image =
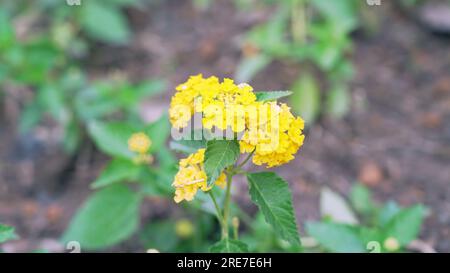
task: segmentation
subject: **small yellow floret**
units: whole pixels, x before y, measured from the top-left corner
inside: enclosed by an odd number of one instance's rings
[[[141,132],[133,134],[129,139],[128,142],[128,147],[130,151],[135,152],[141,154],[146,154],[149,150],[151,146],[152,143],[150,139],[145,133]]]

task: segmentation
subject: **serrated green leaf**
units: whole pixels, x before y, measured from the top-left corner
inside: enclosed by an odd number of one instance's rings
[[[304,119],[307,124],[312,124],[317,118],[320,112],[321,103],[320,94],[319,88],[315,80],[311,75],[305,74],[295,82],[292,88],[293,94],[290,98],[292,109]]]
[[[406,245],[417,237],[420,231],[423,220],[425,213],[425,208],[421,205],[416,205],[416,206],[408,208],[402,210],[394,216],[388,224],[385,231],[386,237],[392,237],[396,238],[399,242],[402,247]]]
[[[133,192],[124,185],[116,184],[103,189],[95,193],[89,198],[85,202],[77,212],[62,238],[63,242],[74,241],[78,241],[83,249],[98,249],[108,247],[118,243],[130,237],[137,230],[139,219],[139,208],[141,201],[141,197],[137,193]]]
[[[138,175],[140,170],[140,166],[135,164],[129,160],[117,158],[108,163],[108,164],[104,169],[99,176],[90,186],[95,189],[106,186],[119,182],[127,180],[131,180],[135,179]]]
[[[292,92],[290,91],[257,91],[259,92],[255,92],[256,98],[257,96],[257,101],[265,101],[278,100],[278,99],[292,95]]]
[[[0,243],[3,243],[12,240],[17,239],[18,237],[15,233],[15,229],[12,227],[6,225],[0,224]]]
[[[251,173],[247,174],[249,185],[249,190],[252,201],[257,205],[264,215],[267,222],[271,224],[278,236],[296,246],[300,245],[299,235],[293,209],[291,193],[287,182],[285,181],[275,173],[271,172],[262,172],[258,173]]]
[[[133,127],[126,123],[109,123],[91,122],[88,126],[88,130],[90,135],[93,139],[97,147],[103,152],[113,157],[118,157],[130,159],[135,155],[128,149],[128,140],[137,130]]]
[[[205,154],[204,165],[205,172],[207,176],[208,182],[207,181],[208,186],[212,185],[217,179],[225,168],[230,166],[234,164],[237,160],[240,154],[240,150],[238,142],[234,140],[211,140],[207,142]]]
[[[326,249],[333,252],[344,253],[357,253],[366,252],[366,250],[363,241],[359,238],[358,230],[353,227],[344,224],[321,222],[307,222],[306,225],[306,229],[308,234],[313,237]]]
[[[211,245],[210,252],[215,253],[244,253],[248,252],[248,246],[244,243],[240,241],[231,239],[223,239],[212,246]]]

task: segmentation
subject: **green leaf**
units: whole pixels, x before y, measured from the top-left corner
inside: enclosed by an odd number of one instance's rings
[[[366,214],[372,212],[375,207],[372,200],[371,194],[368,188],[363,185],[358,183],[353,186],[351,190],[350,197],[351,203],[353,207],[354,207],[356,211],[362,214]]]
[[[329,20],[335,24],[337,29],[338,27],[342,32],[346,32],[352,30],[357,26],[358,22],[357,13],[355,9],[355,5],[354,1],[339,1],[317,0],[312,1],[312,3],[315,7],[325,18]]]
[[[162,93],[165,91],[167,84],[166,82],[162,80],[158,80],[154,79],[155,80],[149,80],[142,83],[136,88],[136,92],[138,93],[140,98],[149,97],[151,97]]]
[[[42,104],[43,108],[47,110],[51,114],[54,119],[63,124],[66,124],[69,120],[70,117],[68,111],[68,106],[65,101],[63,90],[59,89],[51,85],[47,85],[42,87],[39,91],[39,99]]]
[[[1,224],[0,225],[0,243],[3,243],[12,240],[17,239],[18,237],[15,233],[15,229],[12,227]]]
[[[93,139],[97,147],[103,152],[113,157],[118,157],[130,159],[135,155],[128,149],[128,140],[137,130],[133,127],[126,123],[108,123],[92,122],[88,124],[88,130],[90,135]]]
[[[82,5],[81,16],[81,24],[82,26],[92,38],[101,40],[105,42],[120,44],[127,43],[131,35],[128,26],[127,20],[119,8],[100,1],[87,1]]]
[[[244,253],[249,252],[248,250],[248,246],[244,243],[240,241],[231,239],[223,239],[212,246],[211,245],[210,252],[215,253]]]
[[[315,80],[311,75],[305,74],[296,82],[294,84],[291,90],[293,91],[293,95],[290,97],[293,110],[303,118],[308,125],[308,123],[312,124],[317,118],[320,112],[320,93],[319,89]]]
[[[177,151],[187,154],[191,154],[197,152],[199,149],[207,147],[206,146],[207,141],[205,140],[180,140],[178,141],[170,141],[169,145],[171,149]]]
[[[257,101],[265,101],[278,100],[278,99],[292,95],[292,92],[290,91],[257,91],[259,92],[255,92],[256,98],[257,96]]]
[[[372,228],[364,227],[361,226],[358,228],[359,232],[359,236],[368,251],[368,244],[372,242],[379,242],[379,243],[383,242],[385,238],[383,232],[382,234],[382,230],[377,227]]]
[[[234,79],[235,78],[237,82],[249,82],[256,74],[262,70],[270,63],[272,59],[268,56],[263,54],[259,54],[251,57],[244,58],[239,64],[236,70]]]
[[[234,140],[212,140],[207,142],[205,154],[204,165],[205,172],[207,176],[208,180],[208,186],[212,185],[217,179],[225,168],[230,166],[234,164],[238,158],[240,154],[240,150],[238,142]]]
[[[93,194],[79,209],[70,224],[62,239],[64,242],[73,241],[78,241],[83,249],[96,249],[108,247],[118,243],[130,237],[137,230],[139,219],[139,208],[141,201],[141,197],[137,193],[133,192],[124,185],[117,184],[103,189]]]
[[[336,87],[327,94],[327,111],[332,117],[337,118],[341,118],[347,114],[349,112],[351,99],[349,93],[347,89],[343,87]]]
[[[420,231],[423,220],[425,213],[425,208],[421,205],[416,205],[416,206],[401,210],[400,212],[395,215],[387,225],[385,232],[386,237],[392,237],[396,238],[399,242],[402,247],[406,245],[417,237]]]
[[[173,188],[170,184],[173,182],[173,178],[178,170],[175,166],[171,168],[143,168],[139,174],[139,176],[136,180],[141,186],[141,192],[149,196],[161,196],[171,198],[173,194]]]
[[[6,11],[2,10],[0,12],[0,50],[7,48],[13,44],[15,40],[15,35],[13,27],[11,24],[11,19],[8,15]]]
[[[152,142],[151,149],[150,147],[150,152],[159,150],[163,147],[170,133],[170,126],[167,115],[163,114],[159,119],[145,127],[144,132],[148,135]]]
[[[339,195],[328,188],[324,188],[321,190],[320,207],[322,216],[326,218],[330,218],[334,221],[338,223],[349,224],[357,224],[358,220],[351,209],[348,205],[344,198]]]
[[[397,203],[393,201],[389,201],[382,207],[378,214],[378,221],[381,226],[384,226],[388,224],[393,218],[401,209],[397,204]]]
[[[117,158],[108,163],[108,164],[97,179],[90,186],[95,189],[98,188],[110,185],[111,184],[127,180],[131,180],[135,179],[138,175],[140,170],[140,166],[135,164],[129,160]]]
[[[358,231],[353,227],[344,224],[321,222],[307,222],[306,225],[306,229],[308,234],[313,237],[326,249],[333,252],[344,253],[356,253],[367,252],[364,245],[358,234]]]
[[[250,173],[246,175],[249,183],[249,190],[252,201],[256,204],[263,213],[267,222],[271,224],[278,236],[294,245],[300,245],[299,235],[293,208],[291,193],[287,182],[285,181],[275,173],[271,172],[261,172],[257,173]]]
[[[64,150],[70,154],[71,154],[75,153],[81,141],[81,130],[80,125],[75,121],[77,120],[72,119],[65,124],[64,129],[64,133],[63,146]]]

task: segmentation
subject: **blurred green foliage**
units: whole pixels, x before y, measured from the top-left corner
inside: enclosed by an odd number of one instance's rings
[[[373,201],[370,191],[366,187],[361,184],[355,184],[352,189],[349,198],[351,206],[347,205],[346,201],[336,193],[327,190],[322,192],[321,199],[323,220],[319,222],[310,222],[306,223],[306,232],[318,242],[319,246],[319,250],[324,250],[328,252],[398,252],[405,251],[408,244],[418,237],[426,212],[425,206],[419,204],[405,208],[400,207],[396,202],[390,201],[384,204],[378,204]]]
[[[138,111],[140,102],[165,90],[165,82],[161,80],[148,80],[134,84],[125,79],[91,80],[85,75],[77,57],[72,47],[78,45],[76,34],[70,31],[78,28],[77,24],[90,25],[84,21],[94,21],[99,19],[100,14],[91,14],[94,5],[109,5],[115,8],[110,17],[123,16],[120,10],[122,6],[137,3],[137,1],[89,1],[78,7],[63,5],[58,1],[35,1],[31,7],[23,3],[8,4],[0,13],[0,70],[1,90],[11,85],[26,87],[32,90],[34,94],[33,99],[26,104],[23,110],[19,125],[21,133],[26,133],[39,123],[44,116],[48,114],[64,128],[63,147],[70,153],[75,153],[79,145],[87,135],[88,123],[106,121],[112,118],[137,123],[142,123]],[[13,25],[13,16],[20,17],[16,12],[23,12],[28,16],[33,16],[27,13],[31,8],[38,18],[45,17],[45,12],[49,12],[54,20],[39,28],[28,37],[19,39]],[[125,42],[125,38],[97,35],[94,30],[86,27],[86,32],[94,33],[93,36],[106,42]],[[108,36],[105,31],[112,31],[111,25],[95,23],[96,28],[105,28],[96,30]],[[80,16],[86,13],[90,16]],[[114,27],[114,33],[119,30]]]
[[[1,224],[0,225],[0,244],[12,240],[17,239],[18,237],[15,232],[15,230],[13,227]]]
[[[302,65],[301,77],[294,82],[291,89],[294,93],[291,99],[293,109],[303,117],[309,125],[313,123],[323,111],[336,118],[343,117],[350,109],[350,97],[348,85],[353,75],[353,66],[348,57],[352,47],[351,33],[356,30],[359,25],[358,7],[360,1],[349,0],[341,1],[313,0],[287,0],[285,1],[266,1],[264,2],[275,7],[275,12],[266,22],[256,26],[248,33],[245,43],[247,47],[255,48],[248,53],[244,52],[244,56],[236,72],[236,79],[240,81],[248,81],[273,61],[295,62]],[[326,79],[323,84],[319,84],[315,73],[316,69],[320,71],[320,77]],[[322,89],[327,90],[323,95]],[[324,94],[326,99],[321,99]]]

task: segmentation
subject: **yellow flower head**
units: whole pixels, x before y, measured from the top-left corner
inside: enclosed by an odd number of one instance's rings
[[[187,81],[176,88],[177,92],[172,98],[169,113],[172,126],[178,129],[186,127],[195,114],[200,114],[203,127],[210,130],[215,127],[221,130],[231,129],[234,133],[239,133],[240,153],[254,153],[252,160],[255,165],[265,165],[269,168],[284,164],[292,160],[299,149],[303,145],[304,137],[303,133],[304,121],[299,117],[294,116],[287,105],[273,101],[266,102],[258,101],[252,87],[246,83],[236,85],[233,80],[225,78],[222,82],[216,77],[205,78],[201,74],[190,77]],[[191,162],[191,156],[180,162],[180,170],[173,185],[177,188],[175,200],[192,200],[198,189],[206,190],[206,176],[201,168]],[[188,182],[183,182],[185,177],[189,177]],[[198,157],[204,155],[199,151]]]
[[[207,177],[203,167],[205,149],[200,149],[195,153],[190,155],[186,158],[180,160],[179,165],[179,170],[175,177],[174,181],[172,185],[175,189],[175,195],[174,199],[176,203],[178,203],[184,200],[189,201],[193,200],[198,190],[207,191],[212,188],[207,186]],[[226,177],[223,172],[215,182],[215,184],[223,188],[226,183]]]
[[[252,92],[253,88],[247,84],[242,84],[236,85],[233,80],[225,78],[221,83],[217,77],[203,78],[202,74],[191,76],[187,81],[176,88],[177,91],[172,98],[169,113],[170,119],[172,126],[178,129],[186,127],[192,116],[196,113],[201,113],[203,126],[210,130],[214,125],[223,131],[229,127],[235,132],[240,132],[244,130],[245,126],[244,118],[245,114],[245,107],[252,104],[256,101],[256,95]]]
[[[191,221],[190,221],[186,219],[180,219],[182,220],[178,220],[175,225],[175,231],[178,236],[182,238],[187,238],[191,237],[194,232],[194,227]]]
[[[149,150],[151,146],[152,143],[150,139],[145,133],[141,132],[133,134],[129,139],[128,142],[128,147],[130,151],[135,152],[141,154],[146,154]]]
[[[257,103],[255,108],[256,114],[250,115],[248,127],[240,141],[240,147],[241,153],[255,152],[252,160],[254,164],[259,165],[266,164],[268,168],[278,166],[286,163],[292,160],[299,149],[303,145],[304,137],[302,131],[304,128],[304,121],[299,117],[294,117],[289,108],[286,104],[278,104],[274,102]]]

